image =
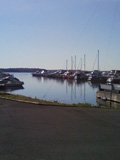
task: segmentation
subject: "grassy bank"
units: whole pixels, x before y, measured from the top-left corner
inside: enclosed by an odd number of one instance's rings
[[[42,100],[35,98],[28,97],[20,95],[3,92],[0,92],[0,98],[4,98],[14,100],[26,102],[31,103],[41,104],[44,105],[50,105],[65,106],[80,107],[94,107],[91,105],[86,103],[86,104],[81,103],[75,104],[70,104],[60,103],[56,101],[52,101]]]
[[[41,100],[37,98],[33,98],[21,95],[8,93],[4,92],[0,92],[0,98],[4,98],[14,100],[26,102],[39,104],[50,105],[61,105],[63,104],[54,101],[54,102],[51,101]]]

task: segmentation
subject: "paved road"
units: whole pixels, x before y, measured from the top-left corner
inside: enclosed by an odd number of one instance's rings
[[[113,110],[85,108],[62,107],[50,106],[45,106],[23,103],[7,100],[0,99],[0,160],[120,160],[120,111]]]

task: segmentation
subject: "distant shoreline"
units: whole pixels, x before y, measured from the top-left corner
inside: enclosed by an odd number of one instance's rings
[[[37,68],[0,68],[0,71],[5,72],[28,72],[32,73],[37,71],[40,70],[38,71],[46,70],[54,72],[54,71],[61,70],[65,70],[66,72],[66,69],[51,69]],[[87,70],[84,72],[89,72],[89,73],[92,71],[87,71]],[[70,69],[69,68],[69,70],[70,70]]]
[[[0,68],[0,71],[5,72],[36,72],[38,70],[42,70],[44,69],[36,68]]]
[[[39,68],[0,68],[0,71],[5,72],[31,72],[29,73],[35,72],[39,70],[40,71],[44,70],[53,71],[57,71],[57,69],[49,69]],[[58,70],[62,70],[60,69],[58,69]],[[64,70],[64,69],[63,68],[63,70]]]

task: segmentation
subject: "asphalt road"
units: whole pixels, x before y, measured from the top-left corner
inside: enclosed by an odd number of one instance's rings
[[[46,106],[30,104],[1,99],[0,100],[0,160],[120,160],[120,111],[108,109],[82,108],[66,107],[50,106]]]

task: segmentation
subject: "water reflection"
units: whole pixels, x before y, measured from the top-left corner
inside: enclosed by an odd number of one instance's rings
[[[96,82],[93,83],[89,81],[88,82],[89,86],[91,86],[91,88],[97,88],[98,90],[100,83],[94,83]]]
[[[35,97],[42,99],[49,100],[54,100],[65,103],[70,103],[68,104],[75,103],[89,103],[93,105],[97,105],[96,100],[96,92],[97,92],[99,88],[99,84],[94,84],[87,82],[82,81],[78,81],[63,79],[54,79],[43,77],[34,77],[29,73],[15,73],[15,76],[21,80],[22,81],[24,81],[24,89],[22,90],[15,90],[11,92],[15,93],[20,94],[32,97],[34,98]]]
[[[78,81],[80,82],[76,81],[72,81],[71,86],[70,84],[71,90],[71,100],[75,99],[79,98],[77,97],[83,98],[85,104],[86,94],[86,82],[83,82],[85,83]],[[66,85],[68,84],[67,82]]]
[[[23,90],[25,88],[21,86],[22,87],[8,87],[4,89],[1,89],[1,91],[12,92],[16,90],[18,91],[19,90]]]

